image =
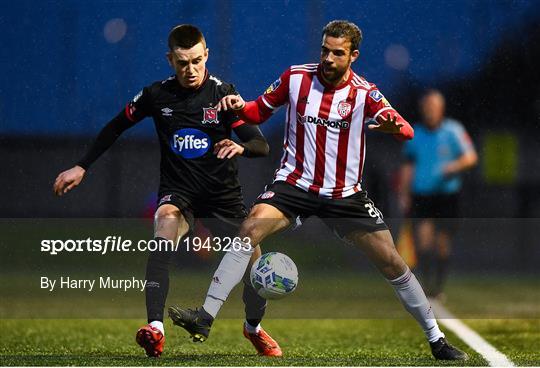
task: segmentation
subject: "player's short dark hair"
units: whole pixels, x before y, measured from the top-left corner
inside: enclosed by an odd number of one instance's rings
[[[359,49],[360,44],[362,40],[362,32],[358,26],[351,22],[344,20],[333,20],[326,25],[323,29],[322,36],[329,36],[339,38],[343,37],[348,39],[351,43],[351,52]]]
[[[201,31],[195,26],[188,24],[183,24],[175,27],[170,31],[168,38],[168,46],[171,51],[177,48],[189,49],[202,41],[204,47],[206,47],[205,39]]]
[[[442,99],[443,103],[445,102],[445,98],[443,94],[440,90],[434,88],[430,88],[430,89],[425,90],[421,96],[420,101],[422,103],[429,97],[434,95]]]

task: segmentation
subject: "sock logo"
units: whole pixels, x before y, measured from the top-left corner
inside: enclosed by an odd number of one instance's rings
[[[202,156],[208,152],[210,145],[210,137],[205,133],[197,129],[189,128],[177,130],[173,135],[170,144],[172,150],[178,155],[184,158],[189,159],[197,158]]]

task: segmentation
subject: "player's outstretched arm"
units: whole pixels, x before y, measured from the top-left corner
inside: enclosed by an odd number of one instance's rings
[[[240,95],[232,94],[234,95],[228,95],[224,97],[218,102],[217,106],[217,110],[220,111],[236,110],[240,110],[245,107],[246,103]]]
[[[124,131],[137,123],[130,120],[126,117],[124,109],[102,129],[91,147],[82,159],[74,167],[59,174],[55,181],[53,188],[54,192],[60,196],[66,193],[81,183],[86,171],[117,139]]]
[[[272,114],[272,110],[265,106],[263,102],[258,99],[254,101],[245,102],[241,96],[237,95],[229,95],[222,98],[217,107],[218,111],[222,110],[226,111],[229,110],[234,110],[239,117],[246,122],[252,124],[260,124],[268,119]]]
[[[413,138],[414,134],[414,130],[407,121],[400,116],[397,112],[393,111],[392,113],[388,112],[385,116],[381,115],[377,117],[376,122],[373,124],[368,125],[368,129],[384,133],[393,134],[397,138],[401,140],[408,140]]]
[[[56,195],[61,196],[65,194],[80,184],[84,177],[86,170],[80,166],[76,165],[70,169],[62,172],[58,175],[53,186],[53,189]]]

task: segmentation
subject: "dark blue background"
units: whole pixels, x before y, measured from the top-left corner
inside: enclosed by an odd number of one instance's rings
[[[178,1],[171,2],[149,1],[26,1],[2,2],[0,12],[2,50],[0,110],[1,133],[53,136],[93,135],[144,86],[155,80],[163,79],[172,73],[165,59],[167,33],[175,24],[192,23],[204,30],[210,50],[209,71],[233,83],[248,100],[257,97],[288,65],[318,61],[321,28],[331,19],[344,18],[354,21],[363,29],[364,37],[360,59],[355,66],[355,70],[377,84],[391,101],[399,99],[397,85],[403,76],[428,84],[438,84],[479,71],[499,41],[521,24],[534,21],[540,13],[540,1],[428,1],[422,0],[381,2],[377,1]],[[402,45],[409,54],[408,68],[396,71],[385,63],[385,50],[392,45]],[[113,18],[121,18],[127,26],[126,36],[114,44],[104,38],[104,26]],[[152,125],[147,121],[127,133],[140,137],[154,134]],[[266,124],[265,131],[275,129],[279,124]]]

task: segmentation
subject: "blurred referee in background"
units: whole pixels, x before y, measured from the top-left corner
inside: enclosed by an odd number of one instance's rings
[[[414,125],[415,138],[405,143],[403,153],[405,161],[401,169],[399,199],[403,212],[413,217],[418,268],[427,296],[443,298],[443,285],[447,277],[452,235],[455,231],[455,218],[459,217],[459,195],[462,184],[460,174],[476,165],[478,158],[472,142],[463,125],[458,121],[445,117],[445,99],[441,92],[429,89],[420,100],[420,111],[423,123]]]

